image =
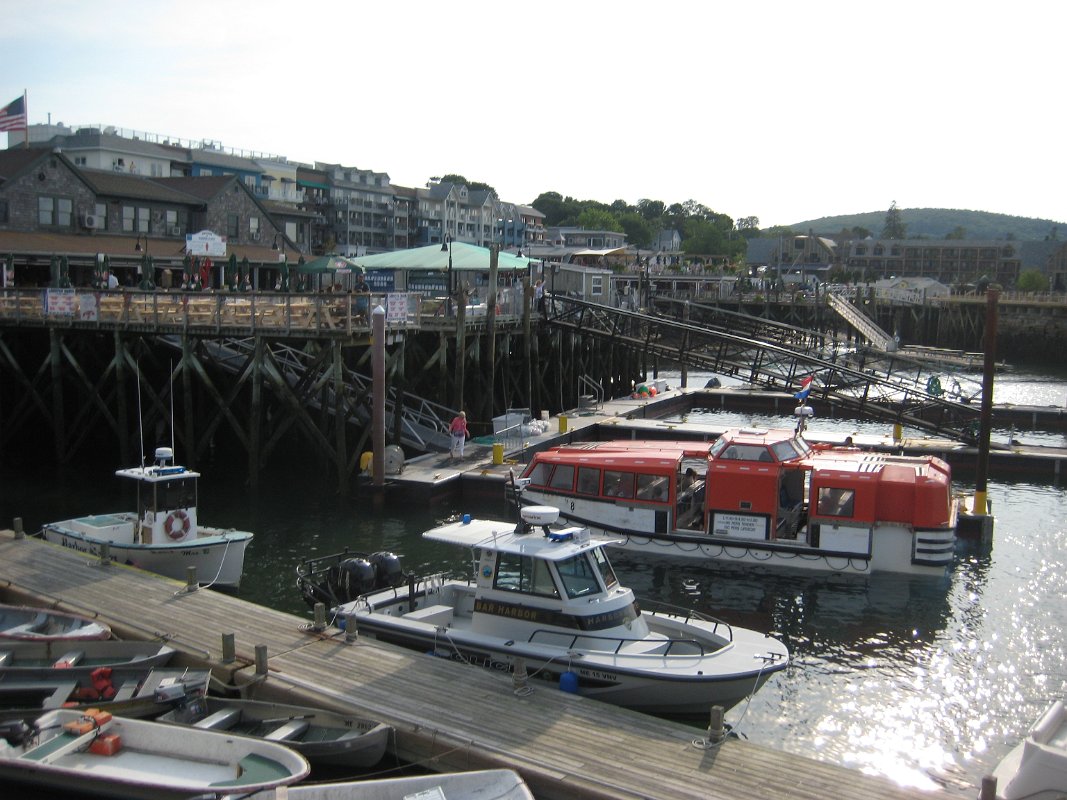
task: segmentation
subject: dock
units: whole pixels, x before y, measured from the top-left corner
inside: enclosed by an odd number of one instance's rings
[[[819,800],[831,796],[878,800],[916,797],[916,793],[884,779],[733,738],[706,747],[702,729],[568,694],[533,679],[530,692],[516,691],[511,674],[476,668],[360,637],[349,638],[335,627],[314,631],[305,618],[252,604],[235,596],[204,589],[190,590],[185,584],[127,566],[101,563],[99,559],[8,530],[0,532],[0,598],[3,602],[43,606],[87,614],[110,624],[119,639],[163,640],[179,651],[179,665],[209,667],[216,679],[257,697],[332,708],[376,718],[395,727],[391,756],[438,772],[505,767],[518,771],[539,800],[661,798],[675,800]],[[235,657],[225,660],[223,641],[233,635]],[[930,800],[951,796],[944,792],[922,792]]]

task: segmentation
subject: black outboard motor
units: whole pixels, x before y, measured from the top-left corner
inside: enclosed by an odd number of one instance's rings
[[[377,588],[391,587],[395,588],[402,585],[405,579],[398,556],[390,552],[378,552],[371,555],[370,559],[374,566],[377,580]]]
[[[29,739],[33,729],[21,720],[13,720],[0,723],[0,737],[13,747],[20,747]]]
[[[375,568],[367,559],[360,557],[353,557],[344,560],[330,570],[328,578],[330,590],[340,603],[351,602],[361,595],[371,591],[375,588]]]

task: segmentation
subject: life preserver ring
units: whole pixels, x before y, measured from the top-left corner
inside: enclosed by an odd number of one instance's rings
[[[173,540],[180,540],[190,531],[190,521],[189,516],[186,511],[179,509],[169,514],[164,523],[164,530],[168,537]]]

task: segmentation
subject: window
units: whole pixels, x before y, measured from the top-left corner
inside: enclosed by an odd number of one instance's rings
[[[235,241],[239,238],[239,216],[235,214],[227,214],[227,237]]]
[[[596,468],[586,467],[580,467],[578,473],[577,490],[579,494],[594,495],[599,494],[600,480],[600,470]]]
[[[260,218],[257,216],[249,216],[249,233],[253,235],[253,239],[260,231]]]
[[[87,165],[87,158],[84,156],[76,156],[74,159],[74,164],[77,166],[83,166],[83,167]]]
[[[529,478],[531,485],[540,486],[546,486],[552,469],[552,465],[545,463],[537,463],[527,476]]]
[[[609,590],[618,584],[618,580],[608,559],[607,555],[602,548],[596,548],[591,554],[601,574],[605,587]]]
[[[553,581],[549,567],[545,561],[511,553],[499,553],[494,581],[494,588],[499,590],[559,597],[558,591]]]
[[[146,207],[137,207],[137,231],[140,233],[148,233],[150,230],[150,209]]]
[[[38,196],[38,224],[41,226],[70,227],[73,220],[73,201],[68,198],[61,198],[46,196]]]
[[[668,498],[667,483],[667,479],[663,476],[637,474],[637,490],[636,499],[657,502],[666,502]]]
[[[608,496],[614,496],[624,498],[632,498],[634,495],[634,477],[633,473],[629,473],[613,471],[605,471],[604,476],[604,494]]]
[[[165,211],[165,218],[168,234],[170,229],[178,225],[178,214],[177,210],[172,209]]]
[[[122,230],[125,232],[133,232],[136,209],[131,206],[122,206]]]
[[[569,465],[560,465],[556,467],[551,479],[550,487],[555,489],[572,490],[574,481],[574,467]]]
[[[107,230],[107,207],[105,203],[96,202],[94,206],[94,216],[96,220],[97,228],[103,230]]]
[[[591,276],[591,296],[598,297],[603,294],[603,280],[602,276]]]
[[[0,224],[5,224],[9,221],[8,218],[9,213],[8,210],[8,201],[0,198]]]
[[[819,489],[817,510],[819,515],[828,516],[852,517],[854,512],[854,498],[855,492],[852,490],[837,488],[823,487]]]
[[[576,598],[599,593],[600,587],[597,578],[597,570],[588,558],[587,554],[583,553],[557,563],[557,570],[568,598]]]
[[[149,223],[150,213],[148,207],[122,206],[122,230],[125,232],[147,233],[149,229]]]

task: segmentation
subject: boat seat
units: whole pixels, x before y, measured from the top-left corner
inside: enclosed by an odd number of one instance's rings
[[[240,720],[241,712],[240,708],[225,708],[215,712],[195,723],[194,727],[203,729],[222,730],[226,730],[230,728]]]
[[[71,651],[64,654],[53,663],[52,668],[69,668],[77,665],[84,657],[84,651]]]
[[[404,614],[403,618],[422,622],[440,627],[446,627],[451,624],[453,616],[453,608],[450,606],[437,604],[439,605],[429,605]]]
[[[270,741],[290,741],[295,739],[307,731],[310,726],[308,721],[304,720],[295,719],[290,720],[274,730],[265,735],[263,738]]]
[[[138,690],[139,686],[137,680],[133,680],[132,679],[124,682],[119,688],[114,696],[113,701],[120,701],[132,699]]]

